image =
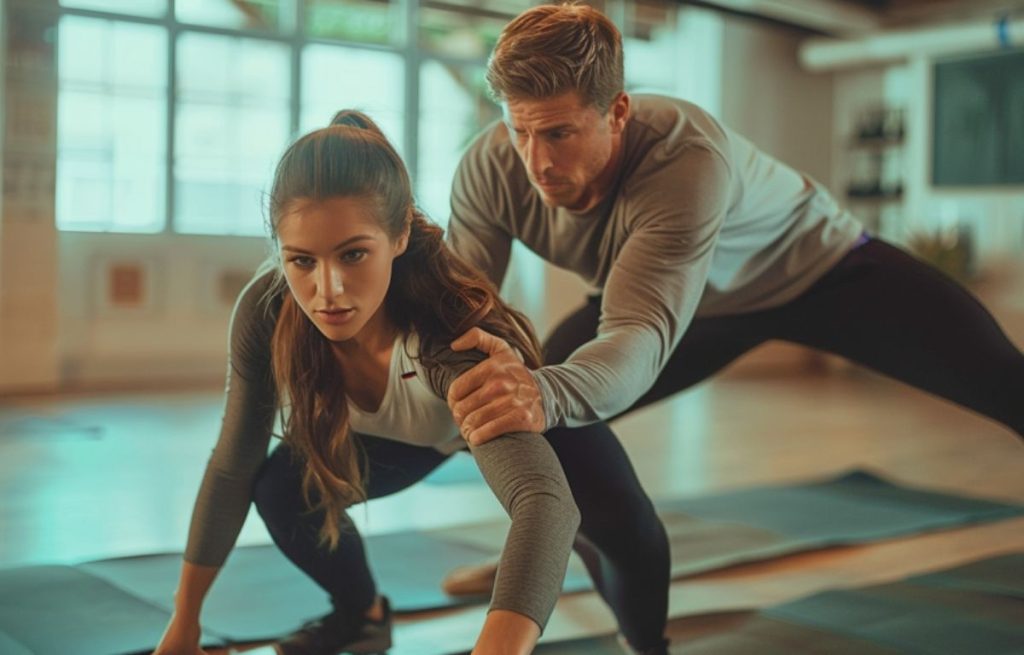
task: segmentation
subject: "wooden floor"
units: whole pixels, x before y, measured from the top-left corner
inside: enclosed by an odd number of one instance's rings
[[[733,371],[669,401],[618,421],[615,426],[652,496],[694,495],[753,485],[822,477],[855,467],[867,468],[903,483],[1024,503],[1024,445],[1004,427],[872,374],[846,369],[838,372],[796,373]],[[221,395],[214,390],[7,400],[0,409],[0,566],[82,561],[96,558],[182,549],[195,492],[219,423]],[[829,587],[876,583],[1003,552],[1024,551],[1024,518],[856,548],[833,549],[729,570],[676,582],[672,594],[673,612],[689,617],[775,603]],[[460,485],[421,485],[373,504],[355,517],[364,533],[446,525],[501,516],[502,510],[483,488]],[[484,612],[477,608],[404,620],[398,627],[395,654],[430,653],[471,644]],[[545,636],[550,640],[615,629],[608,613],[592,593],[562,598]],[[728,619],[708,620],[691,618],[673,623],[673,632],[682,637],[728,625]],[[268,543],[268,538],[259,519],[250,516],[239,543]]]

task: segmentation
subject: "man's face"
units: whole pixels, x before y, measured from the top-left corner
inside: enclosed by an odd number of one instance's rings
[[[594,207],[606,194],[615,178],[622,133],[628,113],[629,100],[625,93],[620,94],[604,115],[592,105],[585,104],[574,90],[551,98],[510,98],[504,104],[505,121],[518,154],[526,169],[531,183],[546,205],[581,212]]]

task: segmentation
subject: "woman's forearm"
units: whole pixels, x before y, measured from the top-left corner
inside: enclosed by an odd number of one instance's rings
[[[175,594],[175,613],[178,619],[198,621],[203,602],[220,568],[218,567],[202,566],[184,560],[181,572],[178,588]]]
[[[153,655],[201,655],[205,652],[200,647],[202,633],[199,618],[204,599],[214,579],[219,571],[219,567],[200,566],[184,560],[177,591],[175,593],[174,604],[175,608],[169,624],[155,650]]]

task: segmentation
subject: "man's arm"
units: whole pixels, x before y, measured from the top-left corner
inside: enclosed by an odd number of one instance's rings
[[[604,289],[601,320],[596,338],[580,347],[565,363],[531,372],[543,405],[543,423],[548,428],[560,425],[580,426],[624,412],[653,385],[692,319],[704,289],[717,237],[728,206],[729,171],[723,159],[713,150],[693,146],[674,161],[663,163],[629,189],[634,229],[617,257]],[[511,376],[512,363],[499,356],[483,362],[454,383],[448,399],[465,437],[480,443],[492,437],[492,427],[515,396],[526,397],[522,375]],[[457,342],[455,347],[479,347],[471,337]],[[536,425],[536,413],[529,420]]]

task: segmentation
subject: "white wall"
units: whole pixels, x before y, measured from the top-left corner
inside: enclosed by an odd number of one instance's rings
[[[61,232],[58,239],[60,268],[60,378],[65,387],[127,386],[141,382],[148,383],[214,381],[221,379],[225,369],[228,319],[233,302],[233,281],[244,279],[254,271],[268,251],[265,238],[173,235],[140,235]],[[138,307],[120,307],[109,302],[107,275],[111,264],[139,265],[145,276],[145,301]]]
[[[832,135],[833,97],[832,77],[827,74],[811,74],[801,68],[797,59],[798,47],[805,34],[797,30],[757,22],[751,19],[732,17],[725,21],[723,40],[722,87],[722,120],[771,155],[827,184],[831,180],[832,158],[831,147]]]

